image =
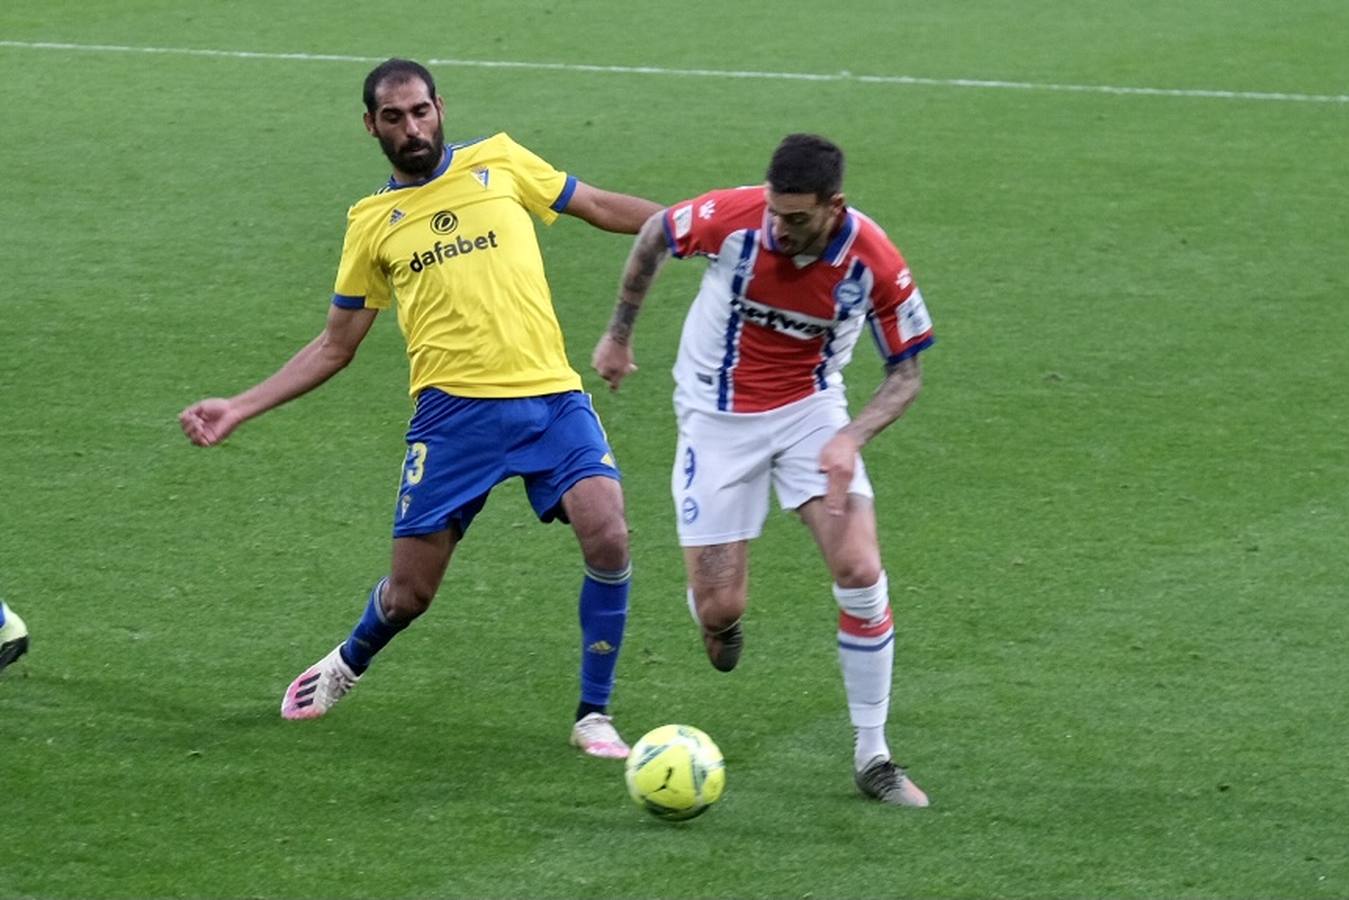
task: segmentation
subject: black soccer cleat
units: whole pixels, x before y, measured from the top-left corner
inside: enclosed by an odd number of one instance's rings
[[[860,791],[866,796],[886,804],[919,808],[929,807],[928,796],[908,778],[903,768],[897,766],[889,759],[877,755],[861,770],[855,772],[855,782]]]
[[[702,635],[709,659],[714,668],[722,672],[731,672],[738,663],[743,648],[744,638],[741,622],[738,618],[734,623],[716,632],[703,629]]]

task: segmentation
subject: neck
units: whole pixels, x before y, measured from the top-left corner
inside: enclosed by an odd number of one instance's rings
[[[802,250],[797,255],[819,258],[842,227],[844,220],[844,212],[838,212],[833,218],[821,231],[819,235],[806,247]]]

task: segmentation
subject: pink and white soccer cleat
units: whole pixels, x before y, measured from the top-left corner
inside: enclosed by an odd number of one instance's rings
[[[318,718],[322,716],[356,684],[360,677],[354,673],[341,657],[339,646],[308,669],[292,682],[284,695],[281,710],[283,718],[292,720]]]
[[[28,630],[23,620],[0,600],[0,607],[3,611],[4,624],[0,628],[0,671],[15,661],[27,651],[29,644]]]
[[[611,717],[597,712],[591,712],[576,722],[571,733],[570,743],[592,757],[611,759],[626,759],[629,754],[629,748],[614,728]]]

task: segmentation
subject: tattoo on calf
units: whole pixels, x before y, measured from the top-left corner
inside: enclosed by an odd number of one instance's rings
[[[739,555],[731,545],[712,545],[700,549],[696,561],[696,572],[699,582],[710,585],[737,585],[743,578],[743,569]]]

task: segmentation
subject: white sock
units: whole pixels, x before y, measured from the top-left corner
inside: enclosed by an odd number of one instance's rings
[[[885,726],[881,726],[855,728],[854,768],[859,771],[878,756],[889,760],[891,754],[885,736]]]
[[[689,612],[692,617],[694,622],[701,627],[701,621],[698,614],[693,591],[691,587],[686,587],[686,594]]]
[[[876,584],[862,588],[832,588],[840,609],[838,633],[839,659],[852,723],[855,729],[855,765],[859,768],[877,755],[890,756],[884,733],[888,712],[892,681],[894,628],[889,604],[887,580],[883,572]]]

